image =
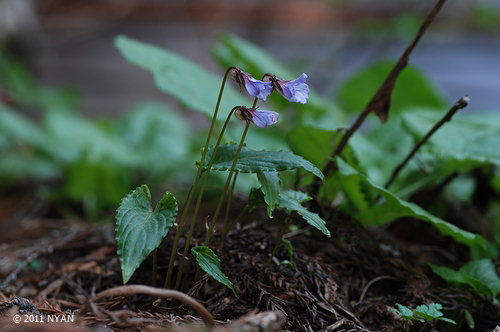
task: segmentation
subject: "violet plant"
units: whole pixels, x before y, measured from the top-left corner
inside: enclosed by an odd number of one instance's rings
[[[175,288],[179,289],[184,279],[185,261],[189,259],[188,254],[204,191],[211,170],[229,171],[213,215],[208,223],[203,245],[191,248],[191,252],[199,265],[195,279],[200,275],[200,268],[215,279],[228,287],[236,294],[231,282],[221,271],[219,258],[211,248],[210,241],[223,206],[226,201],[226,210],[221,237],[217,245],[218,250],[223,247],[225,237],[234,223],[228,222],[231,197],[238,172],[257,173],[259,181],[265,185],[268,190],[263,190],[270,217],[275,206],[296,211],[303,216],[306,221],[329,236],[330,234],[323,220],[300,205],[300,199],[285,191],[280,194],[280,189],[278,172],[288,170],[302,168],[323,180],[322,172],[310,162],[288,151],[255,151],[245,145],[245,139],[252,123],[258,127],[265,128],[278,122],[279,115],[276,111],[257,109],[256,104],[259,99],[263,101],[275,90],[291,102],[306,103],[309,93],[306,73],[291,81],[281,80],[274,75],[266,74],[262,80],[257,80],[250,74],[235,67],[229,67],[226,71],[221,84],[210,127],[193,182],[182,208],[181,215],[177,216],[177,201],[172,193],[166,192],[153,211],[151,204],[151,196],[147,185],[143,185],[133,191],[124,198],[117,210],[117,222],[116,231],[117,251],[121,261],[123,282],[127,283],[140,264],[153,252],[153,285],[156,280],[156,249],[164,239],[171,228],[175,226],[176,232],[172,244],[168,268],[163,287],[171,287],[176,260],[179,260]],[[251,107],[241,105],[233,107],[227,116],[214,145],[209,146],[214,132],[226,82],[229,76],[240,86],[240,92],[244,89],[255,99]],[[239,120],[244,121],[245,127],[238,144],[221,144],[233,114]],[[187,215],[192,211],[183,251],[179,258],[178,245],[187,223]],[[282,242],[281,236],[278,241]]]

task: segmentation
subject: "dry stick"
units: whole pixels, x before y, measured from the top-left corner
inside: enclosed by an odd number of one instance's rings
[[[130,296],[138,294],[143,294],[155,297],[163,297],[172,298],[182,302],[190,307],[198,313],[206,324],[213,327],[216,324],[212,316],[205,307],[187,294],[174,290],[157,288],[141,285],[125,285],[108,289],[99,293],[93,297],[89,299],[85,306],[81,310],[92,303],[108,297],[117,296]]]
[[[454,114],[459,110],[466,107],[471,99],[466,95],[457,101],[441,120],[437,122],[427,134],[418,142],[407,156],[394,170],[391,176],[384,186],[385,188],[389,187],[398,175],[399,173],[425,142],[443,125],[447,122],[451,120]]]
[[[323,170],[323,174],[327,174],[335,165],[334,157],[339,156],[347,144],[349,139],[353,134],[362,124],[369,113],[374,112],[378,115],[382,122],[386,121],[391,100],[391,96],[395,81],[399,74],[406,66],[410,55],[420,39],[439,11],[446,1],[447,0],[439,0],[427,17],[414,38],[403,53],[394,67],[388,75],[376,93],[363,111],[343,136],[339,144],[333,153],[331,160],[328,163]]]

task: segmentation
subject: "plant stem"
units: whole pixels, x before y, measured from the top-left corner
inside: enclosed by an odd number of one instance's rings
[[[217,245],[217,250],[220,251],[223,247],[225,240],[226,237],[229,232],[236,224],[241,218],[244,215],[248,212],[249,208],[248,203],[241,211],[238,215],[231,223],[228,228],[224,231],[223,232],[220,239],[218,244]]]
[[[391,101],[391,97],[395,82],[401,71],[406,67],[411,53],[435,17],[446,1],[447,0],[439,0],[427,17],[414,38],[407,47],[393,68],[368,104],[344,135],[332,155],[330,160],[323,170],[323,174],[327,175],[330,170],[335,167],[335,156],[340,156],[340,155],[347,144],[349,139],[362,124],[370,112],[374,112],[378,115],[382,122],[386,121]],[[315,189],[318,189],[320,183],[316,182]]]
[[[279,247],[281,243],[286,230],[287,230],[289,224],[291,219],[291,213],[287,218],[282,226],[281,231],[280,229],[280,234],[277,240],[269,258],[268,259],[265,264],[265,266],[269,266]]]
[[[228,223],[229,215],[232,203],[232,201],[235,185],[239,173],[237,170],[234,176],[233,180],[229,194],[228,201],[227,201],[225,214],[222,234],[227,234]],[[217,247],[217,251],[221,250],[220,249],[218,245]],[[221,244],[221,241],[219,241],[219,244]],[[222,240],[222,235],[221,238]]]
[[[231,168],[221,195],[213,217],[209,225],[206,236],[204,244],[207,247],[211,236],[223,203],[229,187],[230,182],[236,166],[236,164],[243,146],[251,121],[247,120],[245,128],[241,138],[240,143],[236,152]]]
[[[152,287],[156,287],[157,267],[157,249],[156,247],[153,251],[152,256]]]
[[[183,258],[180,263],[180,264],[176,280],[175,289],[179,289],[180,284],[183,273],[184,267],[185,258],[187,257],[194,228],[201,203],[204,191],[208,178],[211,168],[215,159],[216,154],[220,145],[222,138],[230,120],[232,115],[237,107],[234,107],[230,112],[222,128],[219,136],[215,145],[210,159],[205,171],[204,177],[199,191],[194,211],[186,239],[186,241],[182,256]],[[203,169],[203,165],[200,163],[200,169]]]
[[[413,148],[406,157],[393,171],[391,176],[384,186],[386,188],[388,188],[396,178],[400,172],[409,161],[415,154],[430,138],[439,128],[447,122],[451,121],[454,114],[459,110],[466,107],[470,99],[466,94],[456,102],[450,109],[429,131]]]
[[[212,119],[210,127],[202,154],[200,164],[194,181],[188,193],[179,222],[177,228],[171,253],[167,274],[164,285],[164,289],[170,287],[171,280],[173,267],[176,255],[178,243],[183,229],[186,216],[189,209],[194,191],[196,187],[201,176],[202,170],[202,165],[204,164],[208,148],[217,117],[219,108],[228,74],[235,67],[229,67],[226,71],[223,78],[219,94]]]
[[[424,331],[424,329],[428,324],[429,322],[428,321],[426,322],[425,323],[421,328],[419,331],[420,332]]]
[[[204,244],[204,246],[208,246],[210,239],[223,203],[227,193],[231,179],[235,169],[238,158],[244,143],[245,138],[249,128],[250,122],[248,119],[243,133],[236,153],[228,176],[224,187],[213,216],[208,228]],[[199,278],[201,270],[199,266],[198,267],[194,279],[196,282]]]

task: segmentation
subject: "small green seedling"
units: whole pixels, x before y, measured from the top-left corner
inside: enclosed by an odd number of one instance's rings
[[[397,313],[405,319],[405,331],[408,331],[408,320],[415,320],[424,323],[424,324],[419,331],[423,331],[428,324],[433,321],[436,320],[444,321],[453,324],[457,324],[454,320],[447,318],[443,317],[444,315],[441,311],[442,305],[438,303],[432,303],[428,305],[420,305],[413,311],[407,307],[397,303],[395,305],[397,309],[392,310]]]

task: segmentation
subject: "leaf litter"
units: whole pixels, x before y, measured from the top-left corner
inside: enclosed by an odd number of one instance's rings
[[[284,213],[277,213],[272,223],[263,223],[267,213],[264,208],[255,212],[228,234],[224,249],[217,254],[221,260],[221,268],[233,283],[238,297],[234,296],[231,291],[207,276],[202,277],[191,289],[182,289],[206,308],[219,325],[211,331],[240,331],[246,329],[258,331],[393,331],[403,327],[404,321],[391,311],[396,302],[413,307],[425,303],[442,303],[444,311],[467,310],[474,316],[477,330],[490,330],[499,323],[500,307],[487,298],[449,286],[432,272],[427,265],[429,261],[442,265],[460,263],[449,253],[465,249],[452,241],[443,241],[436,246],[399,241],[391,228],[366,229],[349,217],[336,212],[327,220],[332,233],[332,239],[325,239],[320,232],[302,222],[299,216],[292,222],[304,228],[285,236],[293,245],[292,267],[279,262],[290,259],[290,253],[281,245],[271,265],[265,264],[279,234],[278,221],[285,219]],[[32,310],[33,314],[74,315],[75,322],[64,323],[64,329],[69,331],[120,330],[141,331],[207,331],[200,316],[189,307],[179,302],[141,294],[103,298],[96,302],[88,301],[102,291],[122,285],[120,263],[117,256],[112,224],[102,225],[41,217],[27,219],[1,236],[0,256],[2,260],[0,299],[0,319],[11,332],[21,327],[26,330],[50,331],[59,328],[52,323],[40,325],[25,323],[17,326],[11,323],[13,310],[20,311],[19,300]],[[130,284],[151,285],[151,260],[149,257],[131,278]],[[171,234],[158,250],[158,274],[163,278],[166,271]],[[419,225],[414,232],[433,232],[432,228]],[[189,285],[196,269],[192,265],[185,284]],[[201,242],[203,238],[201,229],[193,243]]]

